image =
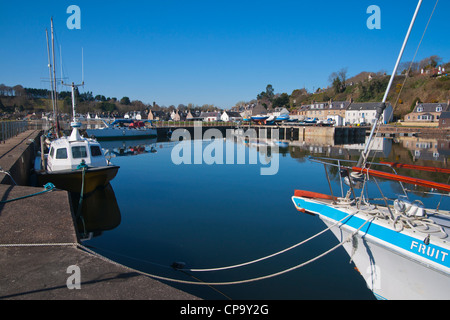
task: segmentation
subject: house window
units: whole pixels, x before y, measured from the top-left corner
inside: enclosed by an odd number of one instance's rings
[[[417,110],[417,112],[423,112],[423,107],[418,107]]]
[[[436,109],[436,112],[441,112],[442,111],[442,107],[440,106],[439,105]]]

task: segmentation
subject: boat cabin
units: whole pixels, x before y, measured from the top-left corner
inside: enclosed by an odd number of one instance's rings
[[[64,138],[58,139],[52,142],[47,158],[47,170],[50,172],[65,170],[74,170],[78,168],[80,164],[84,163],[88,166],[95,167],[107,166],[107,162],[100,145],[96,140],[90,139],[72,140],[70,138]]]

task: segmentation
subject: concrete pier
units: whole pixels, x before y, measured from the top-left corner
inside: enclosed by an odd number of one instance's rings
[[[42,192],[44,188],[37,188],[24,185],[12,185],[9,176],[1,177],[0,194],[0,299],[23,300],[125,300],[133,299],[146,300],[199,300],[198,298],[124,267],[104,260],[83,250],[77,245],[79,240],[75,226],[68,193],[64,191],[53,191],[25,198],[22,197]],[[13,178],[17,183],[26,181],[25,175],[29,173],[32,158],[31,153],[36,147],[32,141],[39,137],[39,131],[27,131],[0,146],[0,165],[4,170],[11,171]],[[67,269],[72,266],[78,266],[80,273],[80,289],[69,289],[67,282],[72,273]],[[15,199],[19,200],[8,202]]]

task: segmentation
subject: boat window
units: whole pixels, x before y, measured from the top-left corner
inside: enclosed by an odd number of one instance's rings
[[[54,154],[55,150],[52,146],[49,152],[50,157],[53,158],[54,156]]]
[[[87,157],[87,152],[85,146],[76,146],[72,147],[72,154],[74,159],[85,158]]]
[[[60,148],[62,149],[57,149],[56,154],[56,159],[67,159],[68,157],[67,153],[67,149],[65,148]]]
[[[94,157],[98,156],[102,156],[102,154],[101,150],[99,146],[91,146],[90,148],[91,152],[91,155]]]

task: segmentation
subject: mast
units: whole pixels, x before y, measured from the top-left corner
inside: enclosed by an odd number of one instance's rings
[[[82,84],[74,84],[73,81],[70,85],[62,83],[61,81],[62,85],[69,86],[70,86],[72,90],[72,105],[73,119],[70,125],[73,128],[69,141],[76,141],[81,139],[81,137],[78,130],[81,126],[82,125],[78,120],[77,122],[76,113],[76,108],[75,93],[75,89],[79,87],[84,85],[84,81]]]
[[[365,166],[369,150],[370,145],[376,128],[381,117],[386,107],[386,101],[396,73],[400,62],[402,57],[412,29],[421,6],[423,0],[419,0],[418,4],[405,38],[396,63],[382,101],[380,105],[377,109],[376,120],[373,125],[370,134],[369,138],[367,142],[359,160],[357,166],[361,168]]]
[[[50,53],[49,42],[48,31],[46,28],[47,52],[48,50],[48,60],[49,74],[51,85],[51,97],[52,101],[53,115],[55,115],[55,105],[54,92],[54,88],[52,72],[52,66]]]
[[[53,64],[52,68],[53,70],[53,76],[54,82],[53,80],[54,87],[55,107],[54,111],[54,115],[56,122],[56,134],[59,139],[59,133],[58,112],[58,107],[57,103],[58,99],[57,88],[56,80],[55,61],[55,54],[54,39],[54,35],[53,18],[51,18],[51,30],[52,50],[52,58]]]

